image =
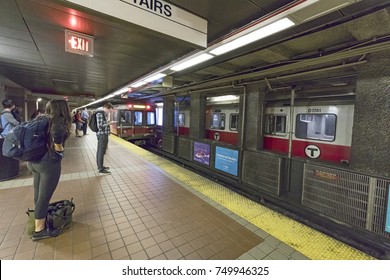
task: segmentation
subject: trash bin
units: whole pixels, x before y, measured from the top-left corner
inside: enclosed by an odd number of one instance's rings
[[[17,177],[21,174],[20,167],[20,161],[12,158],[3,156],[2,151],[4,140],[3,138],[0,138],[0,181],[8,180]]]

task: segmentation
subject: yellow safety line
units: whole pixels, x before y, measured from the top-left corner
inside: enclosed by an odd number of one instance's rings
[[[220,204],[234,213],[260,228],[281,241],[285,243],[309,258],[316,260],[374,260],[375,258],[305,225],[272,210],[245,197],[234,192],[229,189],[175,164],[163,158],[149,152],[118,137],[111,136],[111,139],[140,156],[147,161],[156,165],[179,180],[195,189],[206,196]]]

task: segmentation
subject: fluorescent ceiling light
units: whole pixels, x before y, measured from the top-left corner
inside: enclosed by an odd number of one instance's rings
[[[195,57],[170,68],[170,70],[177,71],[179,71],[190,67],[205,61],[210,59],[214,57],[213,55],[207,54],[202,54],[200,55]]]
[[[140,81],[136,83],[130,85],[130,87],[135,88],[137,88],[141,86],[146,84],[148,82],[144,81]]]
[[[157,74],[156,74],[148,78],[143,80],[143,81],[147,82],[151,82],[166,76],[166,74],[159,73]]]
[[[224,96],[220,96],[206,98],[211,102],[222,101],[226,101],[239,100],[239,96],[237,95],[226,95]]]
[[[294,25],[294,22],[287,18],[284,18],[279,20],[265,26],[246,35],[245,35],[212,50],[209,52],[215,55],[220,55],[248,44],[263,38],[280,31],[288,28]]]

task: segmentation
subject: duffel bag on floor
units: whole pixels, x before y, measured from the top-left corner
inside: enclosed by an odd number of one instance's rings
[[[58,229],[62,230],[70,227],[73,219],[73,213],[75,209],[75,205],[72,198],[71,200],[62,200],[50,203],[48,207],[48,212],[46,218],[46,226],[52,229]],[[28,222],[27,231],[28,235],[32,235],[35,229],[35,219],[34,210],[29,209],[25,212],[28,216]]]

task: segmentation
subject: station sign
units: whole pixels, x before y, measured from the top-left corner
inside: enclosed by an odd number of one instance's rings
[[[65,51],[68,52],[86,56],[93,57],[94,53],[94,37],[84,34],[76,32],[69,30],[65,30]]]
[[[162,0],[113,0],[107,1],[85,0],[65,0],[65,2],[76,4],[85,8],[93,10],[140,26],[175,38],[203,48],[207,48],[207,20],[186,11]]]

